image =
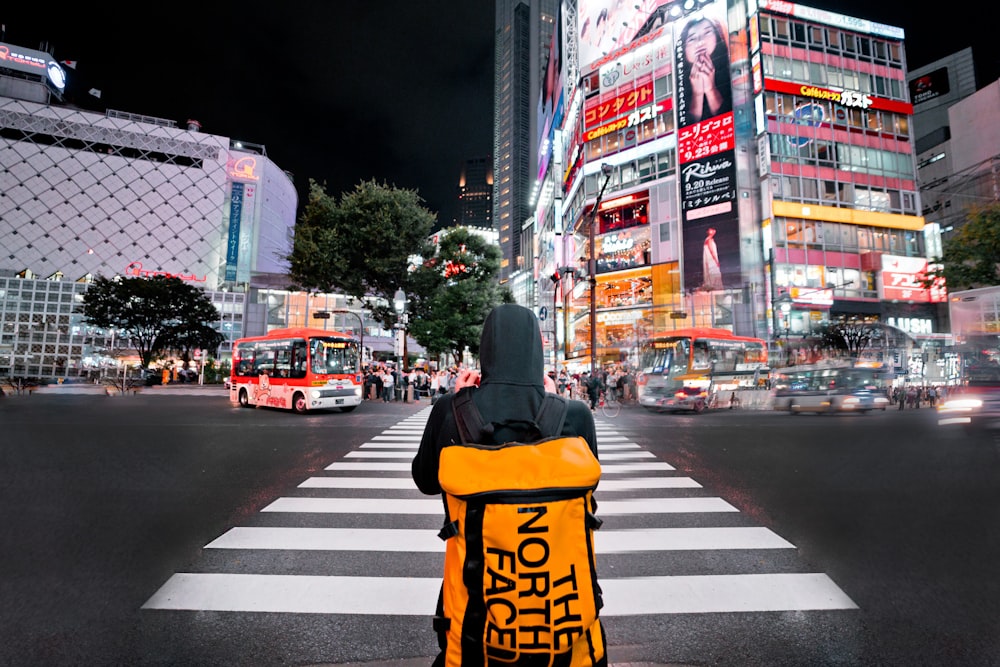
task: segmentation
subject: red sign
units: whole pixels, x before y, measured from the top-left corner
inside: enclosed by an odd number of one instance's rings
[[[929,268],[927,260],[919,257],[905,257],[889,255],[882,255],[882,266],[881,281],[883,293],[881,297],[886,300],[897,300],[912,301],[924,303],[941,303],[947,301],[947,294],[943,279],[939,279],[931,288],[924,287],[922,283]]]
[[[732,112],[721,115],[681,128],[677,133],[678,153],[678,160],[681,165],[697,159],[708,157],[727,151],[733,151],[735,147],[734,116]]]
[[[776,80],[769,78],[764,78],[764,86],[767,90],[799,96],[813,99],[826,100],[848,107],[883,110],[912,116],[913,108],[909,103],[877,97],[857,91],[822,88],[817,86]]]
[[[584,127],[588,129],[616,118],[637,108],[652,103],[654,99],[653,85],[651,82],[642,85],[635,89],[608,99],[594,102],[584,109]]]

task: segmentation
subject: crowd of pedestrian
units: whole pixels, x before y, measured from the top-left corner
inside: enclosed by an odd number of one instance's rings
[[[383,362],[364,367],[364,400],[380,400],[384,402],[408,402],[429,399],[433,403],[437,395],[453,392],[460,368],[456,366],[436,371],[423,366],[400,370],[394,362]]]
[[[912,385],[907,386],[890,387],[888,391],[890,401],[898,406],[899,411],[905,408],[917,409],[924,405],[934,408],[938,402],[947,398],[948,388],[944,386],[920,386]]]

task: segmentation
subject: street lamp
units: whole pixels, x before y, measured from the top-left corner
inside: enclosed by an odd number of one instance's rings
[[[329,312],[352,315],[357,318],[359,325],[360,344],[361,352],[361,364],[364,365],[364,326],[362,316],[355,312],[345,309],[333,309]]]
[[[393,298],[394,308],[398,316],[402,342],[401,346],[402,356],[400,363],[399,370],[403,371],[403,364],[407,358],[407,349],[406,341],[408,318],[406,311],[407,305],[407,294],[400,288],[396,290]]]
[[[604,177],[604,181],[600,188],[590,215],[588,227],[589,260],[588,265],[590,285],[590,309],[589,316],[591,339],[590,343],[591,351],[591,377],[595,377],[597,368],[597,357],[596,286],[597,262],[595,254],[595,226],[598,211],[606,188],[614,171],[612,166],[607,163],[601,163],[601,173]]]

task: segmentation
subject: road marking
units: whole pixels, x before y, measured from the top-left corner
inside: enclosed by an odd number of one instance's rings
[[[143,609],[249,612],[432,616],[441,583],[439,578],[366,577],[203,573],[179,573],[174,575],[143,605]],[[646,577],[600,580],[605,605],[601,611],[602,617],[670,614],[858,609],[857,605],[823,573],[786,573],[782,574],[762,574]]]
[[[616,474],[637,472],[660,471],[674,471],[674,467],[664,462],[641,462],[637,463],[615,464],[602,465],[602,474]]]
[[[262,509],[263,512],[345,514],[441,515],[442,509],[440,498],[331,498],[283,497],[277,499]],[[738,512],[736,508],[718,497],[696,497],[692,498],[650,498],[601,501],[598,513],[600,517],[622,515],[702,512]]]
[[[416,490],[415,484],[410,477],[349,477],[332,476],[328,477],[311,477],[299,484],[299,488],[374,489],[401,489]],[[605,492],[615,492],[650,489],[701,488],[701,485],[689,477],[662,477],[631,478],[601,481],[597,490],[598,498]]]
[[[304,528],[300,527],[235,527],[206,545],[205,549],[252,549],[318,551],[403,552],[443,553],[446,545],[437,535],[437,530],[420,529]],[[597,554],[705,550],[764,549],[795,549],[793,545],[768,529],[759,527],[696,527],[689,528],[634,529],[630,530],[600,530],[595,533],[595,550]]]
[[[411,451],[417,450],[419,446],[419,442],[411,442],[403,441],[395,442],[389,441],[373,442],[369,441],[360,445],[360,449],[382,448],[391,449],[407,449]],[[627,442],[610,444],[605,442],[599,442],[599,452],[629,449],[640,449],[640,446],[634,442]]]
[[[659,477],[632,478],[609,480],[601,480],[596,493],[599,497],[604,492],[613,492],[655,488],[661,489],[676,488],[701,488],[701,484],[689,477],[673,477],[663,476]]]
[[[411,477],[311,477],[299,484],[299,488],[326,488],[349,489],[397,489],[418,490]]]

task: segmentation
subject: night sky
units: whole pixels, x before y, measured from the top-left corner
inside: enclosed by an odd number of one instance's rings
[[[417,191],[441,222],[450,220],[462,160],[492,153],[494,3],[488,0],[332,1],[265,2],[250,0],[240,3],[199,3],[188,5],[104,2],[98,11],[91,5],[41,9],[32,3],[4,3],[0,17],[6,31],[1,41],[36,49],[47,43],[58,60],[76,60],[77,68],[70,71],[72,98],[79,106],[100,111],[107,108],[173,120],[183,127],[186,119],[198,119],[204,131],[264,145],[271,160],[294,175],[302,200],[309,178],[325,184],[335,196],[370,178]],[[982,86],[1000,77],[1000,56],[994,46],[988,13],[970,18],[969,13],[937,15],[934,10],[898,0],[836,2],[819,0],[804,4],[905,28],[908,62],[912,69],[972,45]],[[86,94],[91,87],[102,91],[100,101]]]

